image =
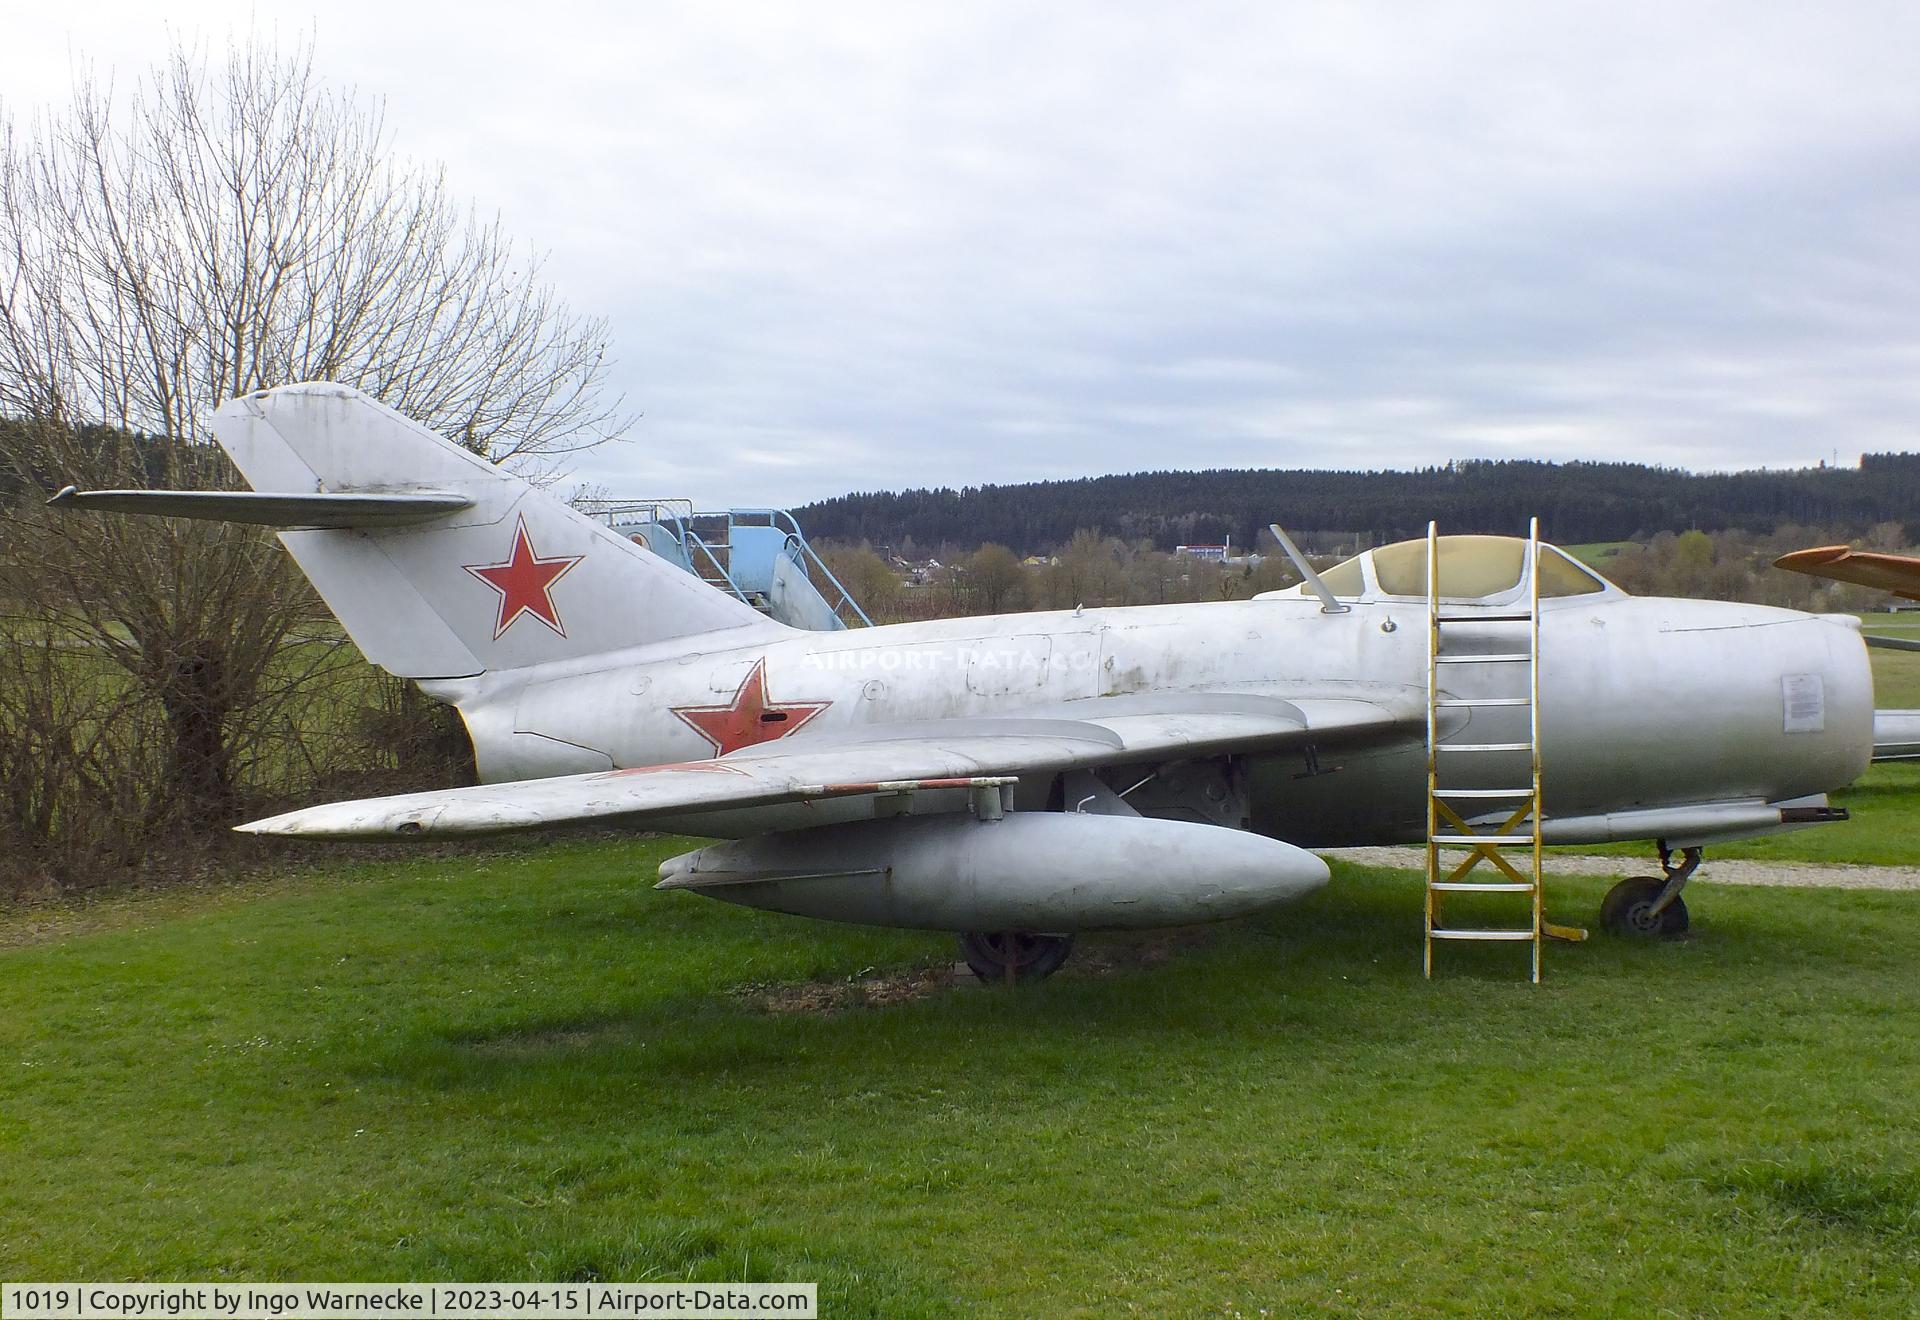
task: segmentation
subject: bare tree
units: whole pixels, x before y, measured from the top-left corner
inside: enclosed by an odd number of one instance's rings
[[[110,665],[153,712],[164,757],[126,770],[152,779],[145,821],[229,819],[248,769],[300,759],[264,749],[290,720],[288,702],[340,668],[316,639],[325,615],[269,537],[251,529],[169,520],[49,517],[37,497],[61,484],[187,486],[228,485],[235,476],[205,435],[210,412],[228,397],[309,378],[348,382],[493,460],[535,464],[604,439],[623,421],[604,389],[605,323],[575,316],[541,279],[537,258],[448,194],[441,171],[396,161],[380,109],[322,85],[305,45],[283,54],[256,41],[211,62],[201,50],[178,48],[127,96],[82,78],[68,107],[30,128],[0,121],[0,415],[20,422],[0,433],[0,466],[19,506],[0,538],[0,570],[19,628]]]
[[[605,323],[575,317],[539,279],[539,260],[448,196],[442,172],[395,161],[380,110],[320,85],[305,47],[283,56],[257,44],[235,49],[215,71],[198,54],[180,48],[127,99],[83,80],[69,109],[27,135],[8,122],[0,167],[0,412],[72,424],[99,423],[195,442],[218,403],[259,387],[317,378],[344,381],[497,461],[553,454],[606,439],[619,407],[602,399]]]
[[[1026,576],[1021,560],[1006,546],[990,542],[983,545],[967,558],[969,585],[976,597],[976,606],[983,613],[998,613],[1015,607]]]
[[[900,577],[886,561],[869,547],[823,542],[817,549],[831,572],[875,622],[898,622],[894,611],[902,592]]]

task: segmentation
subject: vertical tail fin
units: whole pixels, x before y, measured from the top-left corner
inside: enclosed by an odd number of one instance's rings
[[[745,604],[712,588],[549,495],[347,386],[308,382],[233,399],[214,414],[214,435],[257,492],[295,496],[440,493],[464,496],[471,505],[404,526],[338,525],[281,532],[282,541],[367,658],[403,678],[455,677],[635,647],[725,629],[784,630]]]

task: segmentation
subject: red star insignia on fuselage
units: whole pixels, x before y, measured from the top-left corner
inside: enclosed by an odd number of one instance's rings
[[[500,595],[495,634],[496,641],[524,614],[535,618],[561,637],[567,634],[550,594],[552,587],[585,556],[563,556],[541,557],[535,552],[522,515],[517,523],[509,557],[505,562],[485,565],[464,565],[465,570],[491,587]]]
[[[746,675],[729,704],[672,708],[673,713],[713,745],[715,756],[724,756],[732,752],[792,734],[832,703],[772,703],[766,692],[765,663],[762,659]]]

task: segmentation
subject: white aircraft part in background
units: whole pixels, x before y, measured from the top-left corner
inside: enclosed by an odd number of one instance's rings
[[[961,932],[975,970],[1052,971],[1075,930],[1171,925],[1231,916],[1304,894],[1327,882],[1328,867],[1307,848],[1425,839],[1427,802],[1426,542],[1370,550],[1324,575],[1335,610],[1304,586],[1240,601],[988,616],[815,634],[778,625],[530,485],[345,386],[317,382],[260,392],[222,406],[214,430],[253,493],[62,492],[66,505],[269,523],[368,658],[461,710],[485,782],[474,787],[316,806],[240,827],[254,833],[318,838],[437,837],[590,822],[730,839],[665,863],[661,885],[803,916]],[[1540,658],[1546,842],[1653,839],[1678,848],[1825,818],[1823,794],[1856,778],[1872,750],[1873,688],[1859,631],[1833,618],[1724,602],[1630,597],[1551,547],[1541,548]],[[1489,629],[1529,591],[1523,541],[1449,536],[1439,541],[1441,589],[1455,613],[1486,609]],[[1502,710],[1449,710],[1440,735],[1500,744]]]

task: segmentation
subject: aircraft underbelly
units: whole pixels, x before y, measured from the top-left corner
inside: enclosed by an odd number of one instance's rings
[[[1424,739],[1409,739],[1387,744],[1319,753],[1315,767],[1298,754],[1253,757],[1248,760],[1248,790],[1252,828],[1260,833],[1308,847],[1332,847],[1423,840],[1425,821],[1426,757]]]

